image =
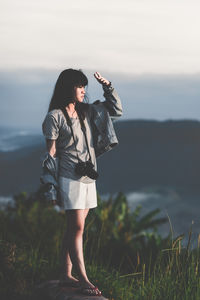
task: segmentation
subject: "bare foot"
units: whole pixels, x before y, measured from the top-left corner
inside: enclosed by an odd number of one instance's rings
[[[86,295],[95,295],[99,296],[101,295],[101,291],[96,287],[89,281],[80,281],[80,284],[81,292]]]

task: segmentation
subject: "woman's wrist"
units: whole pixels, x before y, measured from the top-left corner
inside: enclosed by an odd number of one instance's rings
[[[111,81],[108,81],[108,83],[104,83],[102,84],[103,86],[110,87],[111,85]]]
[[[107,84],[102,84],[102,85],[104,92],[112,92],[113,90],[112,84],[109,80],[109,84],[105,85]]]

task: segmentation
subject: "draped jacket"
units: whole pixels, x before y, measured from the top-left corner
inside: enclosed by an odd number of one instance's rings
[[[119,143],[114,129],[112,120],[117,118],[122,115],[122,107],[120,99],[117,93],[110,83],[110,86],[103,85],[105,101],[98,100],[91,104],[90,103],[91,115],[91,123],[93,140],[96,157],[97,157],[110,150]],[[58,157],[54,158],[47,152],[42,162],[42,174],[40,178],[40,181],[44,191],[44,195],[45,199],[50,200],[57,200],[58,193]]]

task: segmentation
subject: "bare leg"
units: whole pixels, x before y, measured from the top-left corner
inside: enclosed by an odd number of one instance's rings
[[[81,287],[83,290],[83,292],[88,294],[89,295],[100,295],[101,293],[88,279],[85,267],[83,252],[83,236],[85,221],[87,214],[88,213],[83,210],[69,210],[71,211],[67,211],[67,216],[69,220],[69,233],[70,233],[68,238],[69,246],[69,251],[71,260],[77,272],[79,278],[79,282]]]
[[[83,249],[83,236],[85,221],[89,210],[80,209],[75,210],[67,210],[67,227],[66,240],[67,250],[65,253],[66,281],[74,281],[78,281],[71,275],[72,267],[72,263],[76,270],[79,278],[79,284],[82,289],[82,292],[88,295],[101,295],[101,293],[89,280],[87,276],[84,262]]]
[[[61,280],[64,281],[69,282],[78,283],[78,280],[72,276],[72,264],[69,253],[69,244],[68,239],[69,233],[69,227],[67,223],[67,227],[65,233],[63,237],[62,249],[61,254],[61,263],[62,267],[61,272]],[[67,222],[68,224],[68,219]]]
[[[72,264],[71,259],[69,253],[69,239],[71,231],[70,228],[70,219],[68,215],[67,218],[67,228],[63,238],[62,253],[61,252],[62,258],[61,256],[62,266],[62,272],[61,279],[68,282],[73,282],[78,283],[78,280],[72,276]],[[89,210],[90,209],[85,209],[80,211],[84,212],[83,213],[81,218],[83,218],[83,222],[85,223],[85,220],[88,214]],[[71,213],[67,213],[67,215],[69,214]]]

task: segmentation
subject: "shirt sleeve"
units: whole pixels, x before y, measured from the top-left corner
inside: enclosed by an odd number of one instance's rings
[[[56,140],[58,138],[59,134],[59,128],[58,123],[54,116],[50,114],[47,114],[42,124],[42,128],[43,134],[44,135],[46,139]]]
[[[102,85],[103,88],[105,101],[103,103],[106,108],[108,111],[111,117],[120,117],[122,114],[122,106],[120,98],[116,91],[112,86],[111,82],[110,81],[109,85]]]

